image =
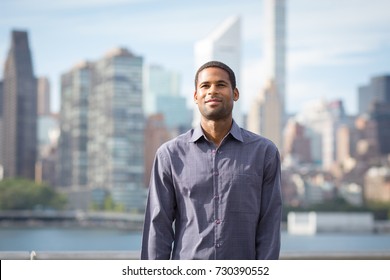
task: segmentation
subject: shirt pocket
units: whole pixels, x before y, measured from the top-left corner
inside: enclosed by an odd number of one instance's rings
[[[261,191],[262,187],[262,177],[257,175],[247,174],[232,174],[228,189],[225,193],[226,193],[226,208],[227,212],[234,212],[247,213],[258,214],[260,211]]]

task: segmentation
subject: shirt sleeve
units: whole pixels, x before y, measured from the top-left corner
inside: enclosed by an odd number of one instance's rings
[[[281,240],[280,231],[282,209],[281,186],[281,166],[279,153],[276,147],[272,149],[268,150],[266,154],[263,178],[260,216],[257,227],[256,240],[256,259],[278,259],[279,257]]]
[[[172,180],[171,171],[168,157],[163,155],[163,151],[161,149],[157,151],[152,170],[149,187],[149,191],[146,208],[142,243],[141,254],[141,259],[145,260],[150,259],[170,259],[171,255],[172,245],[174,238],[173,224],[175,215],[176,202]]]

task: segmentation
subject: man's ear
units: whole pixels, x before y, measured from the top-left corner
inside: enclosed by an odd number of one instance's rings
[[[197,97],[197,92],[195,89],[193,97],[194,98],[194,102],[197,104],[198,104]]]
[[[236,101],[239,99],[239,91],[236,87],[233,92],[233,100]]]

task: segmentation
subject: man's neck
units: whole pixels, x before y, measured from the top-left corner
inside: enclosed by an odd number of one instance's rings
[[[229,132],[231,128],[232,124],[232,118],[217,121],[204,119],[202,118],[201,122],[201,126],[208,140],[212,141],[218,148],[224,138]]]

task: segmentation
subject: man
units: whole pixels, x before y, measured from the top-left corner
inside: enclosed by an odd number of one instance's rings
[[[195,85],[194,100],[201,114],[200,126],[162,145],[157,151],[151,177],[146,211],[142,245],[141,259],[278,259],[280,248],[281,197],[280,176],[280,162],[278,150],[272,142],[262,137],[240,128],[232,118],[233,103],[239,99],[234,72],[226,65],[217,61],[211,61],[200,67],[195,76]]]

